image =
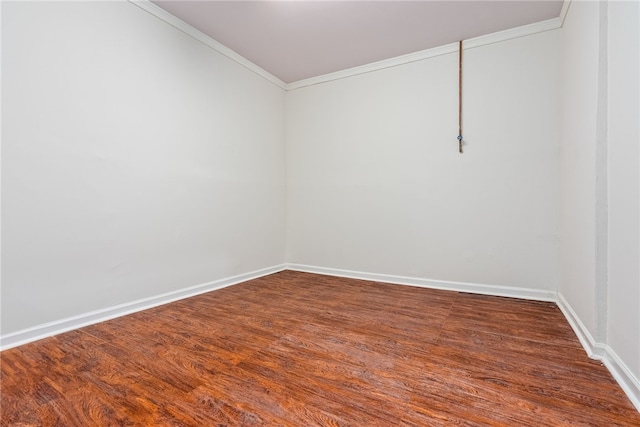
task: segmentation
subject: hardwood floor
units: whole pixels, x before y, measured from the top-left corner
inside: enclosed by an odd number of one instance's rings
[[[588,358],[559,309],[553,304],[370,282],[287,271],[7,350],[0,354],[1,377],[0,418],[2,426],[262,426],[451,426],[640,426],[640,416],[603,365]]]

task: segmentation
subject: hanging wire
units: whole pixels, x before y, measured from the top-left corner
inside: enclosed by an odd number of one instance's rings
[[[459,149],[459,153],[463,153],[462,144],[463,144],[462,129],[462,58],[463,42],[461,39],[459,42],[459,101],[458,111],[459,121],[459,130],[457,138],[458,142]]]

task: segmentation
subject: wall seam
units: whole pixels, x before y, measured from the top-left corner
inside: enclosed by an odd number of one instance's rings
[[[595,189],[596,193],[595,202],[595,295],[596,325],[595,338],[598,343],[607,343],[608,289],[608,36],[608,2],[604,1],[599,3],[599,31],[598,76],[596,123],[596,138],[595,167],[596,178]]]

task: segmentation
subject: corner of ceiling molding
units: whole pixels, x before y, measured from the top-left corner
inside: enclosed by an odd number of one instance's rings
[[[127,0],[132,4],[197,40],[221,54],[239,64],[282,89],[286,89],[287,84],[270,73],[214,39],[182,20],[176,17],[160,7],[151,2],[151,0]]]
[[[419,61],[451,53],[457,52],[458,48],[458,42],[424,50],[376,62],[339,71],[286,84],[284,89],[288,91],[341,79],[375,71]],[[543,21],[497,32],[465,40],[463,45],[465,50],[544,32],[561,28],[563,16]],[[570,1],[566,0],[565,4]]]
[[[563,27],[571,2],[571,0],[564,0],[561,11],[559,17],[560,22],[560,26]]]

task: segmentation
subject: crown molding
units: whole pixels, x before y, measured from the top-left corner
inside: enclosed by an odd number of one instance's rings
[[[564,0],[562,8],[559,17],[561,24],[561,26],[563,26],[571,3],[571,0]]]
[[[267,80],[282,89],[286,89],[286,84],[281,80],[265,70],[219,42],[158,6],[154,4],[149,0],[127,0],[132,4],[167,23],[177,29],[197,40],[219,53]]]
[[[286,84],[285,89],[292,90],[345,78],[398,66],[456,52],[458,51],[458,42],[420,51],[348,69]],[[464,40],[463,49],[466,50],[552,30],[561,28],[563,18],[559,17],[551,19],[489,34],[470,39]]]
[[[497,32],[469,39],[464,41],[464,45],[466,49],[471,49],[492,44],[506,41],[539,33],[541,33],[561,28],[562,22],[559,17],[543,21]]]
[[[380,70],[420,61],[456,52],[458,48],[458,43],[454,43],[420,51],[343,70],[289,83],[284,82],[249,60],[156,5],[149,0],[128,0],[129,2],[206,45],[221,54],[259,75],[280,88],[288,91]],[[539,22],[464,40],[464,50],[471,49],[517,38],[561,28],[572,0],[564,0],[559,17]]]
[[[458,48],[458,44],[454,43],[408,54],[355,67],[301,80],[287,84],[285,90],[293,90],[322,83],[328,82],[384,69],[398,66],[431,58],[456,52]]]

